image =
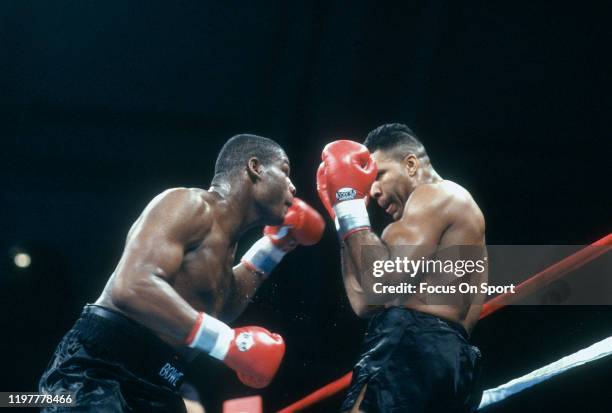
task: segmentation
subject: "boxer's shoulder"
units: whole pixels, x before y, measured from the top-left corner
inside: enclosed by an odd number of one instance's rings
[[[404,210],[404,214],[408,214],[413,215],[417,214],[437,212],[442,209],[446,209],[455,202],[456,192],[442,181],[434,183],[421,184],[416,187],[410,195],[406,203]]]
[[[445,219],[449,224],[467,220],[478,223],[484,226],[484,218],[481,211],[469,192],[461,186],[451,181],[443,180],[434,183],[422,184],[416,187],[407,201],[404,210],[404,216],[415,217],[435,216],[439,219]]]
[[[431,186],[437,186],[438,199],[444,203],[444,210],[448,215],[452,222],[457,223],[468,223],[479,230],[484,231],[484,215],[469,191],[457,183],[448,180],[444,180]]]
[[[483,214],[469,191],[460,185],[451,181],[445,180],[441,184],[450,200],[452,207],[457,213],[465,215],[472,215],[481,219],[484,220]]]
[[[204,189],[194,188],[177,187],[168,189],[157,195],[150,203],[147,208],[150,209],[172,209],[178,212],[192,212],[200,214],[206,212],[210,209],[211,199],[208,199],[207,193]]]
[[[186,225],[197,232],[205,231],[209,229],[212,223],[212,211],[214,207],[214,201],[205,190],[197,188],[189,188],[179,187],[165,190],[154,198],[145,209],[144,214],[147,218],[153,220],[157,217],[166,223],[171,223],[175,226],[179,226]]]
[[[418,205],[429,208],[448,207],[455,207],[462,208],[470,204],[476,204],[470,193],[460,185],[448,180],[443,180],[434,183],[422,184],[417,186],[408,199],[408,204]]]

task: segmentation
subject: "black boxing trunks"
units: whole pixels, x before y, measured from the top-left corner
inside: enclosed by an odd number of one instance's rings
[[[47,408],[43,412],[186,412],[179,390],[183,380],[183,362],[173,349],[147,329],[117,312],[96,305],[87,305],[75,324],[62,339],[39,382],[40,393],[56,394],[64,392],[74,393],[74,406]]]
[[[479,404],[482,392],[478,384],[481,366],[480,350],[469,344],[467,332],[461,325],[441,319],[435,316],[401,307],[391,307],[375,315],[369,322],[359,359],[353,370],[352,382],[340,411],[349,411],[355,404],[363,387],[368,385],[359,409],[368,413],[445,412],[473,412]]]

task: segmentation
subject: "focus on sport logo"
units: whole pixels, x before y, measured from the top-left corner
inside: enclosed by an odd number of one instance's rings
[[[355,199],[356,195],[356,190],[352,188],[344,187],[346,188],[341,188],[337,190],[336,195],[336,199],[339,201],[345,201]]]

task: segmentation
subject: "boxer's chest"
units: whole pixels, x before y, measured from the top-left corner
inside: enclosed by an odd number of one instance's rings
[[[206,238],[200,245],[188,250],[185,254],[181,268],[175,280],[175,289],[196,309],[214,313],[221,310],[229,294],[233,275],[232,270],[234,259],[235,248],[229,244],[224,237],[213,235]]]

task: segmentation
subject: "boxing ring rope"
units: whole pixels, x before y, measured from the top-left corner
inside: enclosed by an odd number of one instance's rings
[[[340,378],[319,389],[300,400],[278,411],[277,413],[289,413],[298,412],[313,405],[320,401],[330,397],[349,387],[352,377],[352,372],[349,372]]]
[[[478,409],[480,409],[503,400],[508,397],[532,386],[572,369],[608,356],[612,354],[612,336],[611,336],[588,347],[545,366],[525,375],[492,389],[485,390]]]
[[[612,233],[611,233],[586,247],[554,264],[524,281],[515,288],[515,294],[502,294],[490,300],[484,304],[480,315],[480,319],[484,318],[500,309],[517,301],[533,293],[544,286],[553,282],[561,278],[568,273],[573,271],[581,267],[610,250],[612,243]],[[590,248],[593,247],[602,247],[607,246],[609,248]]]
[[[612,249],[612,233],[611,233],[534,275],[515,287],[515,292],[502,294],[483,304],[480,319],[485,318],[502,308],[511,304],[533,293],[543,287],[561,278],[567,274],[579,268]],[[348,388],[352,378],[352,371],[340,378],[319,389],[300,400],[278,411],[278,413],[295,413],[303,410]],[[513,393],[508,393],[506,397],[539,382],[539,380],[527,386],[523,387]],[[590,248],[604,246],[608,248]],[[505,385],[499,386],[502,387],[514,382],[514,380]],[[528,375],[515,380],[524,379]],[[546,370],[550,365],[542,368]],[[516,386],[511,389],[517,390]],[[487,390],[492,391],[500,388]],[[566,369],[555,374],[559,374]],[[483,393],[483,401],[485,397]]]

